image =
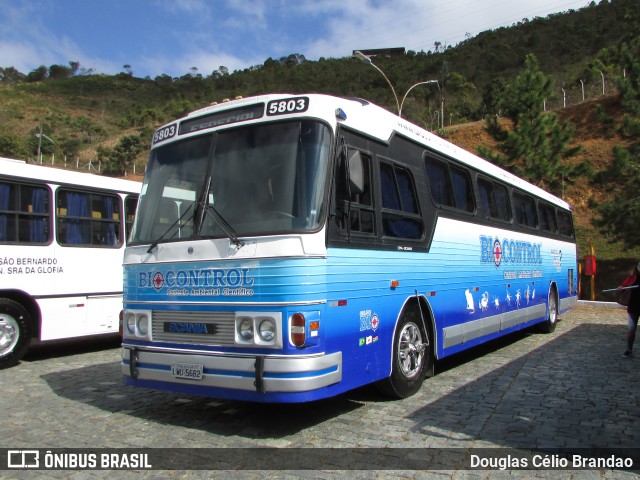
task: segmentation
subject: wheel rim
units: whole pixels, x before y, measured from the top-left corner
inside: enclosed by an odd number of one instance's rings
[[[12,352],[19,340],[19,326],[17,322],[13,317],[5,315],[0,315],[0,357]]]
[[[423,363],[425,347],[420,329],[415,323],[407,323],[403,328],[399,336],[398,345],[398,361],[402,374],[407,378],[412,378],[419,374]]]
[[[557,307],[555,299],[556,298],[552,296],[550,299],[549,304],[549,319],[550,323],[555,324],[557,320]]]

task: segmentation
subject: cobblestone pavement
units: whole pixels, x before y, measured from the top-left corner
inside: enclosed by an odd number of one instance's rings
[[[438,363],[436,376],[427,380],[418,394],[403,401],[387,401],[370,386],[329,400],[301,405],[260,405],[136,389],[122,385],[119,365],[120,351],[115,341],[34,349],[18,366],[0,371],[0,448],[93,448],[187,447],[196,448],[227,447],[291,447],[495,448],[523,449],[613,447],[640,448],[639,374],[640,358],[624,359],[626,318],[625,310],[592,304],[583,304],[564,314],[554,334],[520,333]],[[469,479],[502,478],[636,478],[637,472],[609,469],[583,471],[517,470],[460,470],[242,471],[50,471],[0,471],[0,478],[164,478],[185,479],[208,478],[440,478]]]

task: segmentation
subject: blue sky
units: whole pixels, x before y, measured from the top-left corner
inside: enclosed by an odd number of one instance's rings
[[[68,61],[79,61],[81,66],[99,73],[113,74],[124,71],[123,65],[130,65],[135,76],[153,78],[159,75],[182,76],[197,68],[197,72],[206,76],[223,65],[232,71],[262,64],[269,57],[276,59],[294,53],[301,53],[308,59],[348,57],[354,49],[401,47],[417,51],[433,51],[435,42],[452,46],[483,31],[513,24],[525,18],[531,19],[587,6],[590,0],[0,0],[0,67],[13,66],[25,74],[42,65],[68,65]]]

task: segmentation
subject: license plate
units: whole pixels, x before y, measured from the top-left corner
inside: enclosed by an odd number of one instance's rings
[[[203,364],[180,363],[176,363],[171,366],[172,375],[176,378],[179,378],[197,380],[201,380],[203,377]]]

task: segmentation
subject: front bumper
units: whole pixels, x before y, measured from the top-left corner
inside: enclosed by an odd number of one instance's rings
[[[342,352],[305,356],[244,355],[215,352],[188,351],[127,345],[123,345],[122,356],[122,371],[126,383],[133,385],[159,382],[188,387],[190,391],[221,389],[230,391],[266,393],[277,392],[288,393],[312,391],[340,382],[342,378]],[[173,377],[172,364],[186,363],[203,365],[202,378],[198,380]]]

